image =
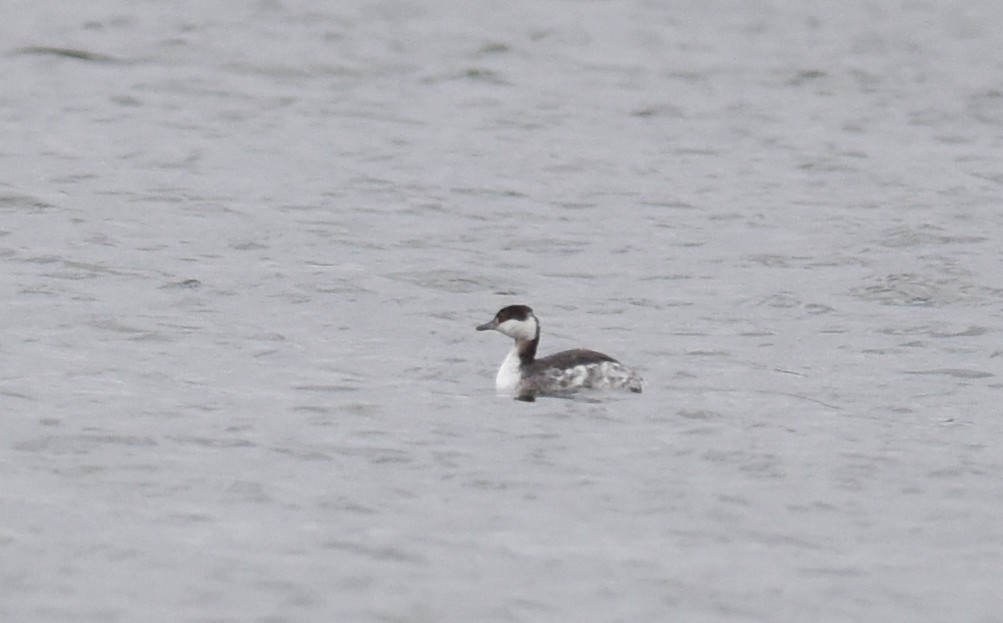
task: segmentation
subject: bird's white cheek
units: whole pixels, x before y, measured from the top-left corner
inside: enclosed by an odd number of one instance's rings
[[[523,340],[530,340],[535,338],[536,334],[536,324],[533,319],[525,320],[518,320],[510,319],[498,325],[497,330],[505,335],[514,339]]]

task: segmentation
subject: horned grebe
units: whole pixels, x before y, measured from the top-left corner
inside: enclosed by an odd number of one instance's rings
[[[513,305],[502,308],[491,321],[476,327],[478,331],[495,330],[515,340],[514,346],[501,365],[496,378],[496,390],[501,394],[513,394],[517,399],[530,401],[539,395],[559,395],[582,389],[623,389],[638,393],[642,392],[642,380],[639,375],[608,355],[586,349],[574,349],[561,352],[536,360],[536,353],[540,337],[540,325],[531,308],[524,305]]]

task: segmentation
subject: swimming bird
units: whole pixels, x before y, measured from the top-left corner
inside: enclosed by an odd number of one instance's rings
[[[500,366],[496,379],[496,389],[499,394],[512,395],[521,400],[533,401],[536,396],[561,395],[584,389],[618,389],[642,393],[642,379],[637,373],[610,356],[599,352],[583,349],[566,350],[540,359],[535,358],[540,338],[540,324],[530,307],[523,305],[511,305],[500,309],[492,320],[475,328],[479,331],[494,330],[514,339],[514,345]]]

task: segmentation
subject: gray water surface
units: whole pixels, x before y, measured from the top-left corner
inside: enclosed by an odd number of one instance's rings
[[[711,2],[600,1],[142,3],[104,0],[84,3],[12,3],[0,24],[0,413],[0,619],[12,621],[402,621],[1000,621],[1003,610],[1003,409],[1000,405],[1003,315],[1003,3],[982,1]],[[580,345],[608,352],[645,374],[646,393],[520,403],[495,397],[492,380],[509,344],[472,329],[511,302],[533,305],[543,325],[542,354]]]

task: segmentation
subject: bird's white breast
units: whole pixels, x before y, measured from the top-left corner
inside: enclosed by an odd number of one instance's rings
[[[506,357],[500,367],[496,379],[496,391],[501,394],[513,394],[517,392],[518,385],[521,380],[520,360],[517,348],[513,348]]]

